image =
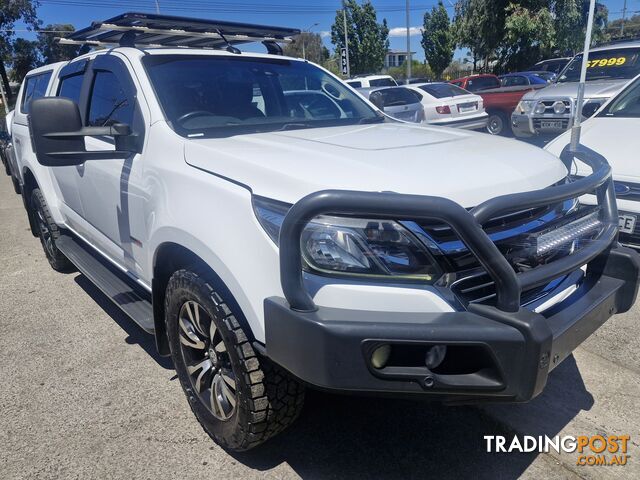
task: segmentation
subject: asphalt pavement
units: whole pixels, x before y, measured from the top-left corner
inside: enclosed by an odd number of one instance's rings
[[[466,478],[509,479],[640,478],[640,343],[638,327],[640,308],[611,320],[552,373],[545,392],[529,404],[485,407],[447,407],[434,403],[339,396],[310,392],[301,418],[286,432],[251,452],[230,455],[210,440],[193,417],[169,361],[155,354],[153,339],[125,317],[82,274],[58,274],[49,267],[38,240],[31,236],[20,197],[14,194],[9,177],[0,176],[0,420],[0,478],[141,479],[263,478],[268,479],[303,478],[307,479]],[[576,454],[534,453],[486,454],[483,435],[631,435],[630,458],[625,467],[592,467],[576,465]]]

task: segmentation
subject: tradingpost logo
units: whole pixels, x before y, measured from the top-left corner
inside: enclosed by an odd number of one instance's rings
[[[553,451],[557,453],[578,453],[576,464],[583,466],[621,466],[626,465],[629,458],[628,451],[628,445],[630,441],[630,435],[624,435],[556,436],[552,437],[544,436],[515,436],[509,441],[505,436],[497,435],[485,435],[486,448],[488,453],[509,453],[514,452],[527,453],[531,452],[546,453]]]

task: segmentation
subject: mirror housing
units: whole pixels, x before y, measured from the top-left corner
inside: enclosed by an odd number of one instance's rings
[[[30,102],[29,123],[32,141],[38,162],[43,165],[52,167],[61,166],[79,165],[88,160],[126,158],[137,152],[134,141],[127,141],[133,137],[130,127],[125,124],[115,124],[111,126],[99,127],[83,127],[78,105],[70,99],[61,97],[44,97]],[[100,151],[86,151],[84,136],[112,136],[116,138],[116,150]]]

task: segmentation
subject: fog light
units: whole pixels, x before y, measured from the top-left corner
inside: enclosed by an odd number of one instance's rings
[[[448,348],[444,345],[436,345],[428,348],[425,356],[425,363],[427,367],[431,370],[435,369],[442,363],[445,357]]]
[[[391,345],[382,345],[374,350],[371,356],[371,363],[374,368],[379,369],[385,367],[389,359],[391,352]]]
[[[553,105],[554,114],[555,113],[559,115],[564,114],[566,110],[566,106],[564,102],[560,101],[556,101]]]

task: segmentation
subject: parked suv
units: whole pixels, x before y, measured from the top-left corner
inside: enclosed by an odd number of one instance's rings
[[[575,109],[583,55],[578,53],[559,75],[555,82],[543,89],[526,93],[512,114],[512,129],[516,136],[525,138],[539,135],[553,137],[571,128]],[[583,117],[587,118],[594,114],[608,99],[616,93],[631,79],[640,73],[640,42],[634,41],[603,46],[590,51],[588,60],[584,102],[581,113]]]
[[[559,158],[531,146],[472,132],[414,125],[390,119],[329,72],[306,61],[280,56],[276,41],[287,41],[298,30],[130,13],[77,31],[64,41],[110,46],[81,56],[53,71],[44,96],[30,102],[27,122],[15,120],[12,135],[34,140],[22,143],[23,192],[33,233],[40,237],[50,266],[59,271],[78,269],[156,340],[160,355],[170,355],[192,411],[210,436],[230,451],[250,449],[284,429],[301,411],[305,386],[333,391],[429,398],[460,403],[527,401],[542,392],[550,372],[614,313],[626,312],[635,302],[640,262],[636,253],[617,244],[617,214],[609,165],[604,158],[585,148]],[[264,40],[271,54],[243,53],[236,47],[249,39]],[[589,164],[592,173],[572,182],[566,168],[575,160]],[[579,209],[576,198],[596,190],[600,205]],[[313,100],[299,91],[329,96],[333,107],[311,108]]]

